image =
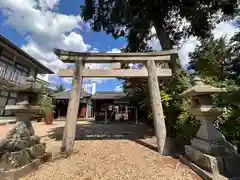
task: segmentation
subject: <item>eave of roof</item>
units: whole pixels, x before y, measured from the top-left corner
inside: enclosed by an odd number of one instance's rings
[[[127,97],[127,94],[123,92],[114,92],[116,91],[109,92],[99,91],[97,92],[93,95],[92,95],[91,99],[95,100],[99,100],[101,99],[103,100],[106,99],[104,100],[109,99],[122,99]]]
[[[0,40],[6,44],[8,46],[16,51],[20,54],[26,57],[26,59],[28,59],[38,66],[39,67],[44,70],[46,74],[53,74],[54,72],[50,69],[44,65],[42,64],[37,60],[28,54],[17,46],[10,41],[0,34]]]
[[[52,96],[56,99],[69,99],[70,95],[70,91],[72,90],[67,90],[69,91],[65,91],[53,94]],[[86,97],[91,97],[91,95],[84,91],[82,91],[81,96],[81,97],[85,98]]]

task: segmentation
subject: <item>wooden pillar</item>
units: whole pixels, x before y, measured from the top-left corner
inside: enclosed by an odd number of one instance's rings
[[[88,118],[89,109],[88,104],[88,100],[86,98],[86,107],[85,118]]]
[[[158,79],[156,71],[156,67],[155,62],[154,60],[149,60],[147,61],[148,77],[148,84],[149,88],[150,98],[152,109],[152,114],[154,123],[155,133],[157,141],[158,151],[161,155],[166,154],[168,153],[166,149],[166,131],[165,120],[163,112],[159,87]]]
[[[92,101],[92,116],[94,119],[95,121],[96,119],[95,120],[96,116],[96,101],[94,101],[96,100]]]
[[[64,132],[62,141],[61,152],[67,155],[69,155],[72,153],[74,146],[76,130],[77,120],[79,107],[81,91],[82,89],[82,73],[84,66],[84,65],[83,61],[76,60],[76,68],[72,81],[72,88],[68,104],[67,114],[65,124]]]
[[[134,110],[135,108],[135,116],[136,124],[138,124],[138,110],[135,106]]]
[[[107,110],[105,110],[105,124],[107,124]]]
[[[58,117],[56,118],[60,119],[61,112],[61,108],[59,108],[58,111]]]

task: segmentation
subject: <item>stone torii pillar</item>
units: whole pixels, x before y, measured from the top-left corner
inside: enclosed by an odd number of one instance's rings
[[[76,65],[76,69],[72,80],[72,89],[70,95],[68,106],[64,132],[63,137],[61,149],[61,152],[67,155],[70,155],[73,150],[74,146],[76,129],[77,119],[79,107],[80,99],[82,88],[82,79],[83,79],[82,75],[84,66],[84,62],[81,60],[77,60],[75,64]]]
[[[149,92],[152,110],[153,119],[154,123],[155,133],[157,141],[158,151],[161,155],[167,155],[171,152],[168,152],[168,148],[166,142],[166,134],[167,136],[166,130],[165,121],[161,99],[160,93],[158,80],[157,71],[156,65],[154,60],[148,60],[147,62],[148,78],[148,82]]]

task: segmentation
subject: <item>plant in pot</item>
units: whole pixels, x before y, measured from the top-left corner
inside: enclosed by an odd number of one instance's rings
[[[40,95],[39,100],[40,112],[43,116],[43,117],[45,124],[52,124],[53,122],[53,116],[54,106],[52,102],[53,102],[53,101],[52,97],[48,94],[44,87],[43,86],[43,90],[41,94]]]

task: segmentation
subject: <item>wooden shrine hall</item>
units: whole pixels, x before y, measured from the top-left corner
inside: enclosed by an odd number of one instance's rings
[[[137,108],[136,108],[130,104],[126,93],[122,92],[111,92],[97,91],[97,92],[93,94],[91,98],[92,106],[92,115],[94,118],[96,122],[103,121],[106,123],[117,122],[122,122],[126,121],[136,123],[137,125],[138,121],[138,113]]]
[[[63,138],[61,150],[63,153],[68,154],[72,153],[74,145],[78,112],[80,97],[82,89],[82,83],[83,77],[94,78],[92,77],[105,78],[109,77],[112,78],[117,77],[140,78],[148,78],[148,86],[153,115],[154,125],[159,154],[167,154],[167,148],[165,148],[166,138],[166,129],[160,94],[158,78],[164,80],[172,76],[172,72],[169,65],[171,63],[171,57],[177,54],[175,50],[171,50],[156,52],[117,53],[100,53],[78,52],[74,52],[55,49],[55,54],[65,63],[75,63],[75,68],[60,69],[58,73],[60,77],[73,77],[72,84],[72,89],[70,94]],[[89,69],[85,68],[85,63],[108,63],[112,64],[112,67],[108,69]],[[120,64],[129,64],[132,63],[139,63],[143,64],[142,69],[122,69]]]

